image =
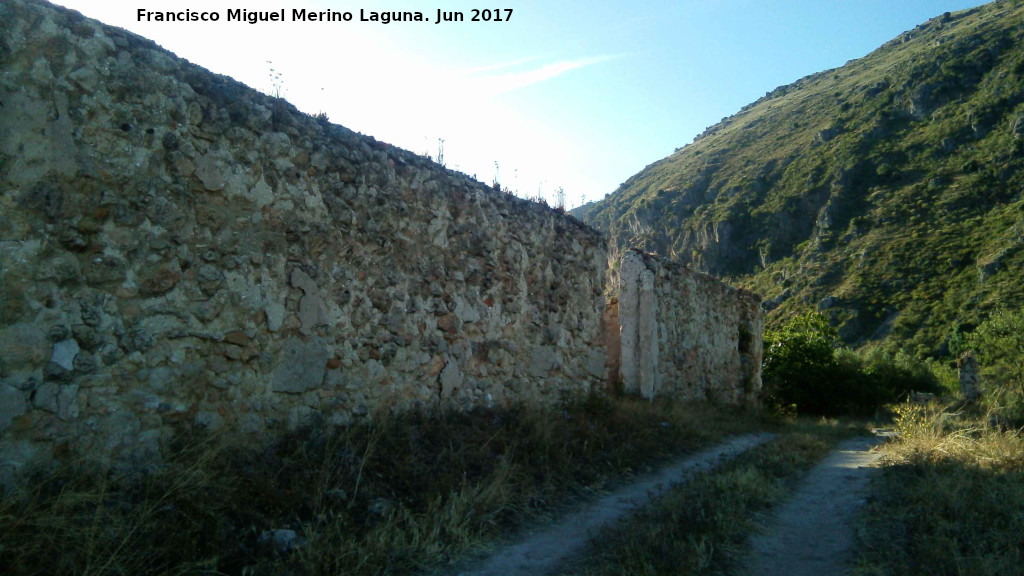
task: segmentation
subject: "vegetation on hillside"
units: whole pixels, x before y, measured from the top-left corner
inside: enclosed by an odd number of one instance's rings
[[[858,353],[840,347],[836,331],[822,314],[811,313],[795,317],[778,329],[766,331],[764,336],[763,399],[769,408],[778,411],[820,415],[848,415],[871,416],[885,405],[905,400],[912,392],[941,393],[948,390],[951,378],[946,368],[934,362],[922,362],[901,351],[893,353],[878,349]]]
[[[1024,3],[999,0],[983,7],[937,17],[891,41],[865,57],[778,88],[713,127],[674,154],[646,168],[605,199],[578,209],[575,214],[610,234],[617,247],[637,247],[673,258],[764,295],[769,328],[814,308],[826,314],[843,341],[854,346],[877,340],[916,356],[948,355],[948,338],[954,325],[976,326],[995,308],[1024,304],[1024,284],[1019,281],[1024,248]]]
[[[951,347],[957,352],[972,350],[979,360],[983,382],[982,389],[982,404],[996,420],[1024,427],[1024,309],[1013,310],[1001,310],[994,313],[971,332],[963,333],[957,330],[951,339]]]

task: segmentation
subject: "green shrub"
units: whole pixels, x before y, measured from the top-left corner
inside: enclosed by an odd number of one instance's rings
[[[1024,310],[1011,311],[1001,310],[993,314],[965,337],[965,347],[974,351],[980,364],[985,384],[985,393],[991,406],[1004,415],[1016,420],[1024,420]]]
[[[764,358],[762,372],[765,401],[774,408],[784,408],[794,405],[802,412],[817,413],[834,413],[829,391],[837,385],[835,377],[840,368],[835,356],[834,344],[837,335],[824,316],[817,314],[807,314],[796,317],[778,330],[764,332]]]
[[[801,413],[824,415],[855,414],[871,414],[881,405],[898,401],[914,391],[936,393],[941,391],[939,380],[926,365],[901,350],[894,355],[877,350],[863,353],[837,348],[837,334],[823,315],[811,313],[796,317],[779,330],[765,332],[765,353],[762,375],[764,386],[763,398],[771,408],[785,410],[793,406]]]
[[[910,392],[942,393],[945,389],[933,365],[919,360],[901,349],[893,355],[876,349],[859,355],[863,364],[862,370],[867,377],[877,403],[893,403],[903,400]]]

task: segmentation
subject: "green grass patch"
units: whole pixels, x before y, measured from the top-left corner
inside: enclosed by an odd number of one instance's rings
[[[31,479],[26,490],[0,498],[0,562],[5,574],[400,574],[443,567],[466,554],[478,551],[527,520],[534,521],[583,496],[625,481],[633,473],[720,440],[724,435],[760,429],[758,418],[728,408],[595,397],[554,407],[379,415],[371,423],[345,428],[312,427],[264,447],[224,438],[178,436],[163,464],[126,477],[101,466],[78,462]]]
[[[817,424],[801,421],[777,439],[744,453],[727,463],[672,489],[663,497],[620,525],[606,531],[591,543],[586,553],[563,573],[567,575],[636,575],[719,574],[734,565],[749,535],[756,529],[759,516],[786,500],[800,478],[825,456],[838,440],[862,432],[860,428],[837,425],[834,421]]]
[[[875,481],[873,498],[866,511],[860,531],[862,553],[855,573],[859,576],[888,576],[921,574],[991,576],[1021,573],[1024,555],[1024,443],[1019,430],[1003,431],[990,426],[985,415],[947,414],[938,406],[927,407],[904,405],[897,410],[899,439],[885,448],[883,474]]]

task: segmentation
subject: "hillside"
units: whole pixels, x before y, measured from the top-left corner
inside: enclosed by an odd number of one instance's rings
[[[639,172],[602,201],[579,208],[574,215],[610,234],[616,247],[637,247],[653,251],[763,294],[770,324],[811,308],[827,312],[845,341],[857,345],[876,340],[902,345],[919,354],[945,354],[947,337],[956,322],[970,326],[996,307],[1024,302],[1024,286],[1020,281],[1024,234],[1024,3],[996,2],[976,9],[939,16],[887,43],[865,57],[779,88],[704,132],[690,144]]]

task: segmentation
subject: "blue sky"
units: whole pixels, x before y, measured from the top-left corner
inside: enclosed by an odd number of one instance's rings
[[[934,16],[984,4],[975,0],[662,0],[648,2],[527,0],[472,2],[461,0],[310,0],[190,1],[58,0],[59,4],[152,39],[182,57],[266,92],[273,91],[270,69],[281,74],[278,83],[287,99],[307,113],[326,112],[331,121],[415,152],[437,155],[439,139],[444,139],[445,163],[489,183],[495,178],[522,196],[542,195],[553,203],[557,187],[564,189],[568,207],[603,197],[634,173],[693,140],[700,132],[776,87],[863,56],[886,41]],[[352,22],[275,22],[252,24],[225,21],[227,9],[245,6],[249,10],[309,9],[353,12]],[[155,23],[137,22],[139,7],[160,11],[219,11],[220,22]],[[359,23],[359,11],[421,11],[430,22]],[[512,8],[511,19],[503,22],[468,22],[474,8]],[[467,21],[433,24],[437,10],[464,12]]]

